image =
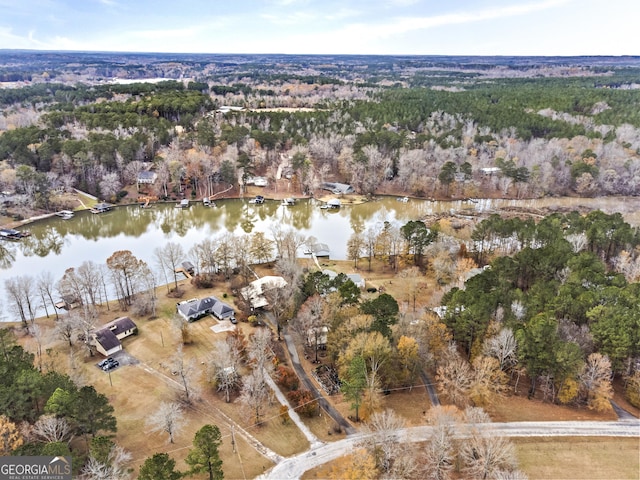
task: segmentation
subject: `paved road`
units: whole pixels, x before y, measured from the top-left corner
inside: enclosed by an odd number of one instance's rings
[[[541,437],[564,436],[582,436],[595,437],[599,436],[616,437],[640,437],[640,420],[623,420],[615,422],[585,422],[579,421],[557,422],[522,422],[479,424],[474,426],[478,428],[489,429],[497,435],[508,437]],[[276,465],[269,471],[257,478],[264,480],[298,479],[308,470],[329,462],[347,454],[353,450],[354,446],[364,438],[365,434],[356,434],[336,442],[319,446],[296,456],[285,459]],[[426,426],[419,426],[405,429],[398,431],[399,440],[404,443],[425,441],[429,436],[432,427]],[[464,428],[460,428],[460,437],[465,435]]]

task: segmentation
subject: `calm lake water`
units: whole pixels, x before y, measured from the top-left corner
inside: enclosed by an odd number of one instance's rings
[[[503,200],[445,201],[411,200],[407,203],[398,202],[395,197],[385,197],[365,204],[342,207],[338,210],[323,210],[316,200],[302,200],[292,207],[281,206],[279,201],[267,201],[262,205],[249,204],[248,199],[233,199],[217,201],[215,207],[209,208],[195,202],[187,209],[175,208],[173,204],[154,205],[144,210],[136,205],[119,207],[107,213],[93,214],[87,211],[78,213],[70,221],[54,217],[26,226],[33,235],[18,242],[3,242],[0,246],[10,251],[11,255],[4,255],[5,264],[0,270],[0,299],[5,299],[4,281],[12,276],[21,275],[37,276],[41,271],[49,271],[57,281],[68,267],[79,267],[86,260],[102,264],[116,250],[128,250],[155,269],[154,249],[170,242],[180,243],[186,254],[192,246],[206,238],[216,238],[228,232],[240,235],[263,231],[269,238],[273,225],[286,229],[294,229],[306,237],[313,236],[319,242],[328,244],[333,259],[346,259],[347,240],[355,229],[363,231],[370,226],[381,225],[386,221],[401,225],[429,214],[455,212],[460,214],[498,211],[510,207],[544,208],[553,207],[600,209],[608,213],[621,212],[627,221],[635,226],[640,226],[640,197],[574,198],[553,198],[530,200]],[[5,320],[11,320],[6,308],[2,313]]]

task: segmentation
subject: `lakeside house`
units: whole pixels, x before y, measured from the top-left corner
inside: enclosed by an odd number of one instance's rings
[[[252,309],[262,308],[268,306],[268,301],[265,296],[266,292],[274,288],[281,288],[287,285],[286,280],[280,276],[264,276],[252,282],[247,286],[241,289],[241,293],[245,299],[247,299],[250,304]]]
[[[178,302],[176,306],[178,314],[184,318],[188,322],[192,322],[205,316],[211,314],[220,320],[236,318],[235,317],[234,309],[227,304],[219,300],[216,297],[211,296],[201,299],[195,298],[181,302]]]
[[[158,176],[156,172],[148,170],[144,170],[144,171],[139,172],[137,178],[137,183],[140,184],[154,184],[156,181]]]
[[[355,193],[355,189],[351,185],[347,184],[332,182],[324,182],[321,187],[324,190],[330,191],[335,194],[351,194]]]
[[[350,274],[345,274],[347,278],[353,282],[359,289],[364,289],[366,284],[365,280],[360,274],[354,273],[348,273]],[[322,273],[330,277],[332,280],[338,276],[337,272],[327,269],[323,270],[322,269]]]
[[[97,351],[106,357],[110,356],[118,351],[122,350],[122,345],[121,340],[132,335],[137,334],[137,325],[128,317],[121,317],[108,323],[98,330],[94,331],[93,338]]]
[[[314,255],[317,257],[322,257],[326,258],[330,257],[330,250],[327,244],[321,243],[315,243],[317,244],[308,245],[305,249],[303,253],[309,255]]]

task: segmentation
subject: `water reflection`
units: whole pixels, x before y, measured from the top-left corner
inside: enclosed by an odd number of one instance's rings
[[[0,242],[0,288],[6,278],[27,273],[35,275],[41,271],[50,271],[57,280],[67,268],[80,265],[85,259],[103,263],[115,250],[127,249],[150,265],[154,265],[153,250],[171,241],[180,243],[186,253],[195,244],[207,238],[218,237],[227,232],[238,235],[262,232],[271,237],[272,226],[276,225],[283,229],[292,228],[307,237],[314,236],[318,242],[329,244],[332,258],[345,260],[347,240],[354,231],[364,232],[369,226],[383,225],[386,221],[400,224],[429,215],[454,211],[460,213],[490,213],[508,207],[542,208],[549,207],[575,208],[585,206],[591,209],[601,209],[607,213],[621,212],[626,220],[633,225],[640,225],[640,197],[614,197],[593,199],[554,198],[530,200],[490,200],[439,202],[411,200],[407,203],[399,202],[394,198],[382,198],[362,205],[346,206],[336,210],[320,209],[321,203],[311,200],[298,201],[294,206],[282,206],[279,201],[268,200],[262,205],[249,204],[248,200],[236,199],[217,201],[215,207],[206,207],[197,203],[186,209],[160,204],[144,209],[137,206],[120,207],[104,214],[78,213],[69,221],[54,217],[29,225],[32,236],[15,243]]]

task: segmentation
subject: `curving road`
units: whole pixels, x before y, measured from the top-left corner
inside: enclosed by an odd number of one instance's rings
[[[577,421],[557,422],[521,422],[478,424],[473,426],[482,429],[486,429],[497,435],[508,437],[541,437],[564,436],[582,436],[595,437],[599,436],[616,437],[640,437],[640,421],[634,419],[609,422]],[[282,460],[269,471],[257,478],[264,480],[270,479],[277,480],[301,478],[304,472],[348,454],[365,436],[365,434],[356,434],[336,442],[319,446],[296,456]],[[433,427],[425,426],[418,426],[398,431],[399,440],[404,443],[426,441]],[[459,430],[459,436],[466,436],[464,425]]]

